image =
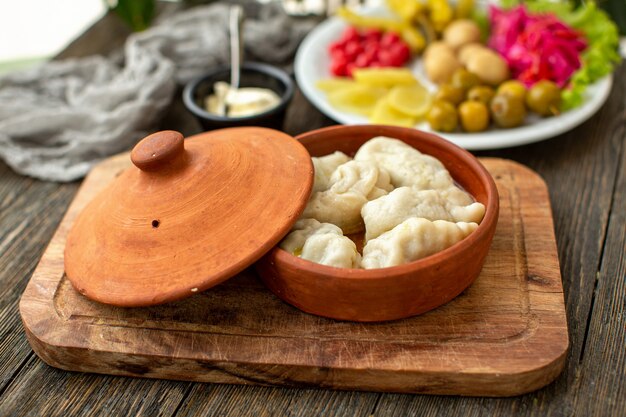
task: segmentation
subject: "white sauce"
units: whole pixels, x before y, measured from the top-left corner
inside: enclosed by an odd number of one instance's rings
[[[214,86],[214,93],[205,99],[205,104],[206,110],[211,113],[221,116],[236,117],[243,117],[261,113],[277,106],[280,102],[280,98],[274,91],[263,88],[256,88],[250,87],[235,89],[225,82],[217,82]]]

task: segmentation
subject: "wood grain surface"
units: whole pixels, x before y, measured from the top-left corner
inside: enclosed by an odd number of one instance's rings
[[[79,212],[128,166],[129,154],[121,154],[94,168],[83,184],[36,269],[19,305],[27,336],[35,352],[50,365],[68,370],[146,377],[243,384],[303,386],[414,393],[507,396],[529,392],[550,383],[563,368],[568,341],[562,289],[547,190],[542,180],[532,171],[514,162],[489,158],[482,161],[496,180],[500,196],[500,216],[494,240],[481,274],[470,288],[450,303],[427,314],[409,319],[375,324],[336,321],[305,314],[279,300],[266,289],[251,269],[208,291],[179,302],[148,308],[123,309],[92,302],[73,289],[64,272],[63,253],[67,236]]]
[[[626,247],[625,236],[626,190],[626,64],[616,70],[615,83],[608,101],[597,114],[577,128],[548,141],[510,149],[477,153],[481,156],[494,156],[516,160],[538,172],[548,184],[565,297],[570,343],[565,369],[555,382],[530,394],[504,399],[338,391],[302,388],[278,388],[141,379],[68,372],[49,367],[34,354],[25,337],[18,310],[18,300],[76,191],[79,184],[57,184],[39,181],[17,175],[0,161],[0,416],[184,416],[201,415],[224,416],[448,416],[620,416],[626,408],[626,352],[624,348]],[[108,53],[121,45],[129,32],[115,15],[108,14],[61,54],[63,58]],[[287,115],[285,131],[293,135],[334,123],[310,105],[301,94],[297,93]],[[175,99],[158,129],[174,129],[188,135],[200,132],[199,124],[185,110],[181,100]]]

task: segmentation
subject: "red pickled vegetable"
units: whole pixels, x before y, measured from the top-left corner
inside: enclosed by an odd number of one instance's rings
[[[373,28],[367,29],[363,32],[363,36],[367,42],[372,40],[377,42],[380,41],[380,40],[383,35],[382,31],[378,29]]]
[[[410,58],[410,48],[397,33],[389,32],[383,32],[377,29],[368,29],[361,31],[353,27],[348,27],[343,33],[339,39],[329,44],[328,51],[331,58],[330,70],[333,75],[340,76],[351,76],[353,68],[403,66]]]
[[[535,83],[541,80],[550,80],[562,87],[566,86],[573,73],[581,67],[581,52],[587,47],[587,43],[582,34],[568,26],[552,14],[530,14],[524,6],[518,6],[509,10],[504,10],[494,6],[490,6],[491,35],[488,43],[491,48],[499,52],[507,62],[513,77],[530,87]]]

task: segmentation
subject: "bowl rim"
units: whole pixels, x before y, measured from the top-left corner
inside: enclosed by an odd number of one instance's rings
[[[211,70],[189,81],[185,86],[182,94],[183,102],[186,108],[197,117],[218,122],[239,122],[254,121],[280,112],[284,110],[293,97],[295,89],[294,82],[290,75],[281,68],[268,64],[258,62],[248,61],[241,64],[241,71],[256,72],[268,76],[277,80],[285,86],[285,92],[281,95],[279,104],[263,112],[247,116],[234,117],[220,116],[208,112],[197,104],[194,98],[194,94],[200,84],[212,77],[221,72],[230,71],[230,65],[223,65],[212,68]]]
[[[372,138],[378,136],[385,136],[394,137],[394,132],[405,132],[410,129],[410,135],[417,135],[420,139],[457,156],[464,165],[478,175],[486,191],[485,215],[475,231],[465,238],[453,245],[432,255],[411,262],[396,266],[372,269],[342,268],[315,263],[293,255],[276,245],[269,254],[277,262],[307,273],[318,275],[323,275],[329,278],[344,280],[374,280],[387,279],[412,273],[416,275],[423,271],[454,258],[458,253],[468,250],[482,240],[489,238],[489,234],[493,232],[497,224],[499,211],[499,196],[494,179],[484,166],[471,153],[449,141],[431,133],[412,128],[378,125],[336,125],[315,130],[301,134],[294,138],[298,141],[337,130],[343,130],[346,135],[365,132],[373,134]]]

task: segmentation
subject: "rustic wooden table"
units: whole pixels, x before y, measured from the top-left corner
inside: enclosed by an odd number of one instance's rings
[[[213,415],[219,416],[266,415],[382,416],[489,415],[626,416],[626,140],[626,64],[617,69],[613,90],[608,101],[596,115],[576,129],[549,141],[523,147],[477,154],[512,159],[533,168],[545,178],[550,190],[566,303],[571,345],[565,370],[555,382],[541,390],[520,397],[501,399],[428,396],[208,384],[114,377],[61,371],[44,364],[32,351],[24,335],[18,311],[19,299],[40,257],[79,185],[43,182],[17,175],[0,162],[0,416],[81,415],[131,415],[160,416]],[[113,16],[107,15],[62,53],[62,57],[107,53],[121,46],[129,31]],[[302,95],[297,94],[288,112],[285,131],[293,135],[333,123],[309,104]],[[178,98],[162,123],[162,128],[176,129],[187,135],[199,132],[201,128],[184,110]]]

